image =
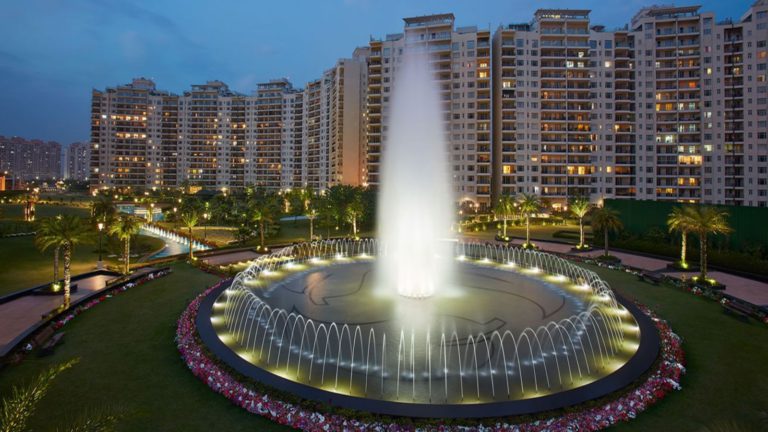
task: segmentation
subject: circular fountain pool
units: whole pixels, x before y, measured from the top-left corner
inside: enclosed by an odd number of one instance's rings
[[[593,399],[625,387],[650,367],[658,352],[658,338],[651,322],[630,304],[623,304],[596,274],[553,255],[491,245],[457,244],[455,248],[456,270],[455,285],[425,299],[403,297],[378,288],[375,261],[381,249],[374,240],[323,242],[293,246],[261,259],[239,274],[229,286],[211,295],[203,305],[197,319],[201,338],[217,356],[241,373],[301,397],[372,412],[423,417],[481,417],[529,413],[553,409]]]

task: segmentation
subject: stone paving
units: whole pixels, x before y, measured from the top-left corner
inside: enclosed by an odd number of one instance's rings
[[[237,263],[254,260],[256,258],[260,255],[255,252],[250,250],[238,251],[229,253],[213,255],[201,259],[206,263],[210,265],[223,265]]]

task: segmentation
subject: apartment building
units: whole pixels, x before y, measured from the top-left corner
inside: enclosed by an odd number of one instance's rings
[[[209,189],[236,189],[252,184],[275,190],[309,186],[321,190],[337,183],[378,186],[381,155],[386,149],[392,95],[405,49],[428,52],[440,95],[453,190],[457,201],[476,209],[489,209],[500,196],[527,192],[543,196],[555,207],[564,208],[573,197],[642,199],[768,206],[768,166],[766,68],[768,61],[768,0],[758,0],[737,20],[720,20],[696,6],[654,6],[642,9],[623,27],[611,30],[590,21],[589,9],[539,9],[529,22],[508,24],[492,31],[472,26],[456,26],[452,13],[404,18],[402,31],[371,41],[300,89],[283,79],[262,83],[247,97],[214,80],[179,96],[155,89],[153,82],[139,78],[130,84],[93,93],[91,174],[94,187],[173,187],[188,183]]]
[[[71,144],[65,149],[64,164],[64,179],[81,180],[88,180],[90,157],[90,145],[86,142],[76,142]]]
[[[61,145],[54,141],[30,140],[20,137],[8,137],[0,136],[0,173],[13,180],[41,180],[62,178],[62,167],[61,163],[62,155]]]
[[[367,167],[364,181],[374,187],[379,184],[379,171],[382,152],[386,151],[387,125],[393,87],[396,83],[398,65],[402,60],[405,50],[415,50],[429,53],[442,103],[442,109],[454,192],[460,201],[486,206],[491,203],[491,109],[490,30],[480,30],[476,27],[455,27],[453,13],[404,18],[404,29],[402,33],[388,35],[384,38],[371,40],[369,46],[366,124],[367,128]]]
[[[193,86],[181,95],[158,90],[150,79],[138,78],[125,85],[93,92],[90,169],[91,188],[151,189],[187,186],[191,188],[224,191],[253,186],[276,190],[310,186],[317,190],[323,190],[335,184],[361,185],[363,163],[361,118],[365,67],[364,58],[341,59],[319,79],[308,84],[306,89],[297,89],[285,78],[259,84],[253,94],[247,96],[233,91],[221,80]]]
[[[90,177],[92,187],[103,186],[128,189],[136,187],[140,188],[153,187],[162,175],[163,166],[160,162],[161,154],[160,147],[166,144],[162,141],[162,128],[158,128],[158,120],[163,116],[164,98],[178,99],[170,93],[156,90],[154,81],[139,77],[128,84],[106,89],[105,91],[93,90],[91,112],[91,140]],[[150,126],[149,116],[153,118]]]

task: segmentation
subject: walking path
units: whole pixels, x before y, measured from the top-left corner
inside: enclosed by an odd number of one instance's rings
[[[63,296],[57,295],[34,295],[28,294],[0,305],[0,357],[6,354],[18,337],[24,334],[31,328],[36,325],[49,313],[60,306],[63,301]],[[77,292],[71,293],[71,303],[74,304],[81,299],[103,290],[107,287],[108,282],[119,277],[110,275],[98,274],[75,281],[78,287]],[[133,274],[137,275],[152,272],[153,268],[143,268]]]
[[[768,305],[768,283],[761,282],[731,274],[717,271],[707,273],[726,286],[725,293],[759,306]],[[623,264],[652,272],[657,272],[676,277],[691,277],[698,274],[694,272],[682,272],[668,271],[666,266],[673,261],[620,252],[611,251],[611,255],[621,258]],[[603,249],[598,249],[588,252],[573,253],[571,249],[572,245],[554,242],[534,240],[533,242],[544,251],[582,256],[597,257],[603,253]]]
[[[229,253],[213,255],[214,256],[206,256],[205,258],[201,258],[204,262],[210,265],[221,265],[245,262],[254,260],[256,258],[261,255],[251,250],[246,250],[244,251],[237,251]]]

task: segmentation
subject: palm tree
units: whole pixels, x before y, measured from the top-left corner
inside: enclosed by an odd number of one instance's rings
[[[687,259],[687,237],[688,233],[691,229],[691,219],[688,211],[681,207],[675,207],[668,216],[667,220],[667,224],[669,232],[680,232],[682,240],[680,261],[680,265],[684,268],[688,268]]]
[[[50,247],[60,248],[63,253],[64,269],[64,309],[69,308],[70,302],[71,258],[73,249],[75,245],[89,241],[92,234],[88,225],[84,224],[79,217],[72,215],[59,215],[46,224],[46,227],[37,234],[36,243],[44,250]]]
[[[123,273],[128,274],[130,270],[130,245],[131,237],[137,234],[140,230],[143,222],[139,219],[130,215],[124,214],[116,218],[110,226],[108,230],[109,234],[116,235],[124,244],[124,250],[123,254],[124,262],[124,268]]]
[[[114,202],[111,196],[102,194],[96,197],[95,201],[92,202],[91,207],[91,215],[95,223],[96,222],[100,222],[108,225],[110,221],[114,218],[117,212]]]
[[[200,215],[199,211],[193,206],[190,206],[184,209],[180,217],[181,222],[184,227],[188,229],[189,253],[189,258],[190,262],[194,260],[193,249],[193,228],[197,225],[199,221]]]
[[[521,213],[526,218],[526,242],[522,247],[528,247],[532,246],[530,239],[530,216],[540,210],[542,204],[539,196],[534,194],[521,193],[518,197],[517,200]]]
[[[585,243],[584,234],[583,220],[590,210],[590,204],[588,200],[584,198],[579,197],[574,199],[571,203],[570,208],[571,212],[579,219],[580,237],[579,243],[577,247],[579,249],[586,247]]]
[[[35,205],[38,200],[37,190],[33,190],[32,192],[25,194],[23,199],[24,203],[23,207],[24,213],[24,220],[29,222],[34,221],[35,217]]]
[[[604,256],[609,256],[609,232],[617,232],[624,228],[618,212],[614,210],[603,206],[598,208],[593,212],[592,219],[593,230],[602,231],[604,235]]]
[[[48,247],[40,240],[47,237],[55,220],[54,218],[48,218],[40,221],[37,226],[35,242],[39,249],[44,252]],[[59,276],[59,264],[60,246],[57,245],[54,249],[53,278],[53,284],[58,284]]]
[[[257,224],[260,238],[259,250],[266,250],[265,239],[267,235],[267,231],[272,229],[274,224],[279,217],[282,211],[281,204],[281,198],[276,194],[267,192],[261,189],[254,192],[247,202],[248,210],[248,215],[247,219],[251,222]]]
[[[708,234],[728,234],[733,231],[727,220],[728,212],[715,207],[703,206],[690,206],[685,209],[690,224],[689,230],[697,234],[700,241],[700,281],[706,281],[707,272]]]
[[[79,359],[74,359],[66,362],[55,365],[46,370],[35,378],[25,386],[16,386],[7,394],[3,397],[2,404],[2,410],[0,410],[0,425],[2,425],[2,431],[15,432],[19,432],[27,430],[27,423],[29,419],[33,414],[38,404],[47,393],[52,384],[54,379],[61,373],[79,362]]]
[[[66,362],[55,365],[40,374],[25,385],[14,386],[3,398],[0,402],[0,432],[20,432],[32,430],[27,427],[28,421],[34,414],[41,400],[45,397],[57,376],[78,363],[79,359],[75,358]],[[122,412],[105,407],[98,410],[89,409],[82,413],[77,420],[62,429],[70,432],[81,431],[112,431],[123,415]]]
[[[513,198],[509,196],[502,196],[496,206],[494,212],[497,218],[501,218],[503,222],[503,235],[504,239],[507,239],[507,221],[514,212],[515,203]]]

